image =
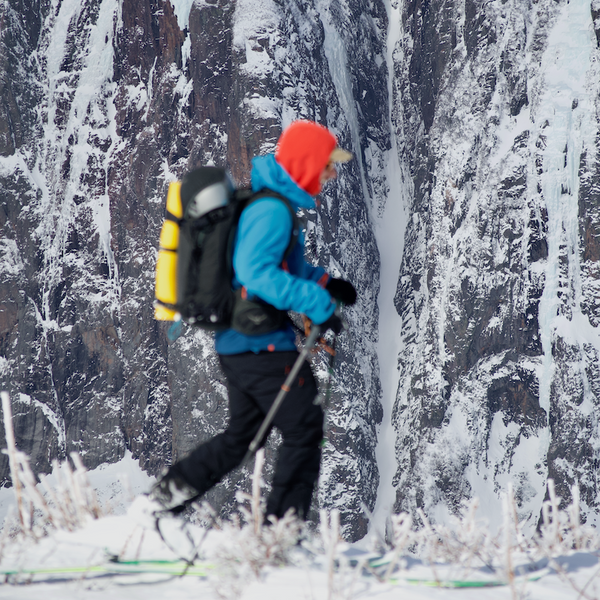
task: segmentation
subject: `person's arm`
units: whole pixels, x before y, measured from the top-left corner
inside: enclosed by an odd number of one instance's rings
[[[335,311],[335,302],[329,293],[318,282],[293,275],[283,270],[282,265],[283,257],[291,237],[292,219],[288,209],[280,200],[266,198],[255,202],[243,211],[238,228],[238,234],[233,263],[237,280],[252,294],[281,310],[290,310],[304,314],[317,324],[324,323]]]

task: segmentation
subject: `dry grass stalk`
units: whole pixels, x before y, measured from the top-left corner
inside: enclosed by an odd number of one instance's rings
[[[340,533],[340,526],[339,511],[333,509],[328,516],[326,510],[320,510],[320,529],[321,537],[326,554],[326,560],[328,575],[328,600],[332,600],[334,593],[335,562],[338,545],[341,540]]]
[[[72,452],[71,456],[75,469],[74,471],[66,460],[61,466],[57,461],[53,461],[53,470],[57,481],[56,485],[51,485],[48,476],[41,475],[39,485],[29,463],[29,457],[16,449],[10,401],[8,393],[2,392],[2,403],[12,482],[16,497],[20,529],[21,533],[35,538],[45,535],[47,529],[52,528],[72,530],[82,526],[89,517],[98,518],[102,513],[95,492],[89,484],[86,470],[78,454]]]
[[[517,592],[515,584],[515,574],[513,562],[513,549],[512,538],[513,528],[512,517],[514,497],[512,494],[512,488],[509,488],[509,491],[504,498],[503,505],[503,519],[504,541],[504,548],[503,553],[505,561],[505,576],[511,590],[511,596],[513,600],[517,600]]]
[[[391,516],[391,522],[392,534],[393,552],[392,557],[384,575],[384,580],[389,581],[400,561],[402,554],[414,541],[414,535],[412,535],[412,517],[406,513]]]
[[[220,597],[229,598],[239,596],[248,579],[253,577],[258,578],[266,567],[271,565],[276,566],[287,564],[290,550],[296,546],[302,525],[298,518],[290,511],[281,520],[269,516],[269,521],[265,526],[264,519],[264,504],[261,498],[261,489],[263,485],[262,472],[264,465],[264,450],[257,451],[252,481],[252,494],[237,492],[236,498],[239,503],[239,515],[235,514],[226,523],[213,516],[209,516],[212,526],[223,531],[222,543],[215,550],[216,568],[212,581],[214,589]]]
[[[252,480],[252,518],[254,525],[254,533],[258,536],[263,523],[263,512],[261,506],[261,488],[262,472],[265,460],[265,451],[263,447],[256,452],[255,459],[255,465]]]
[[[7,441],[7,451],[9,459],[9,466],[15,492],[18,513],[21,527],[25,528],[25,521],[20,482],[17,472],[18,466],[16,454],[17,453],[14,433],[12,411],[9,394],[6,392],[1,392],[1,397],[3,413],[6,443]]]

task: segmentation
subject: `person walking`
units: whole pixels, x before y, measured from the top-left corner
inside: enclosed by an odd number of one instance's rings
[[[294,211],[315,208],[315,198],[325,184],[337,176],[335,164],[349,161],[353,155],[338,147],[336,137],[326,128],[312,121],[301,120],[291,124],[281,135],[275,153],[253,158],[251,180],[253,192],[268,190],[276,193],[272,197],[266,192],[247,206],[241,214],[234,244],[232,286],[242,299],[269,305],[285,315],[288,310],[303,314],[324,331],[330,329],[339,334],[343,325],[335,311],[337,302],[350,306],[356,301],[356,292],[351,282],[329,276],[322,268],[309,265],[304,261],[304,243],[293,212],[278,196],[285,197]],[[226,429],[171,466],[150,491],[149,497],[166,510],[176,513],[201,496],[241,463],[284,381],[298,357],[295,329],[288,317],[275,330],[250,336],[233,328],[215,333],[215,348],[228,383],[229,421]],[[318,389],[309,364],[305,362],[272,421],[283,436],[265,514],[279,518],[292,508],[301,519],[307,518],[313,492],[319,473],[323,432],[323,410],[315,401]]]

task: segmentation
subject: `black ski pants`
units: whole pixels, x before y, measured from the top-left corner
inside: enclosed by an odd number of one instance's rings
[[[184,459],[173,465],[172,470],[202,495],[229,472],[240,464],[298,355],[293,352],[267,352],[218,356],[228,381],[229,403],[229,423],[225,431],[199,446]],[[274,418],[273,425],[278,428],[283,437],[265,513],[280,518],[292,507],[301,518],[307,517],[313,491],[319,472],[323,431],[323,410],[314,403],[318,390],[309,364],[305,362]]]

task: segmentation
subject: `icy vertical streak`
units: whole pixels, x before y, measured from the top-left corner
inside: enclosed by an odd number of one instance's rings
[[[98,234],[98,245],[108,267],[108,280],[90,300],[105,303],[109,300],[114,311],[119,295],[118,275],[111,245],[111,224],[106,179],[112,151],[117,142],[115,111],[113,98],[117,86],[112,82],[114,57],[113,44],[114,29],[120,18],[120,3],[116,0],[102,0],[93,25],[82,29],[80,21],[89,7],[76,0],[67,0],[54,7],[46,23],[46,38],[41,45],[46,58],[45,67],[47,105],[39,107],[44,133],[37,162],[31,178],[42,192],[38,211],[40,220],[36,232],[44,258],[41,307],[35,307],[47,355],[53,356],[53,336],[60,326],[60,312],[55,304],[56,289],[63,283],[66,248],[70,230],[84,209],[91,216],[92,229]],[[55,378],[54,365],[49,363],[48,373],[55,402],[53,408],[41,403],[43,412],[57,430],[59,446],[63,452],[66,447],[66,428]],[[90,176],[98,181],[100,189],[85,181]],[[75,201],[87,203],[80,211]]]
[[[402,321],[396,309],[394,302],[404,249],[404,238],[409,202],[408,179],[403,176],[393,117],[393,108],[396,100],[394,93],[394,53],[401,36],[401,18],[399,4],[386,0],[386,6],[388,17],[387,50],[389,117],[389,128],[391,140],[386,176],[389,187],[389,192],[383,213],[376,219],[375,233],[381,262],[380,275],[380,289],[378,298],[379,314],[379,331],[378,354],[382,392],[383,420],[379,429],[376,450],[377,463],[380,475],[380,481],[374,513],[373,525],[379,533],[384,533],[388,519],[392,512],[396,496],[392,481],[397,465],[395,454],[395,434],[392,424],[392,412],[398,388],[399,379],[398,358],[402,344],[401,333]]]
[[[539,317],[543,354],[543,371],[540,381],[540,406],[548,412],[550,407],[550,392],[554,369],[553,342],[557,335],[557,329],[564,318],[558,315],[559,306],[561,245],[566,245],[565,253],[568,258],[569,286],[571,290],[570,307],[573,319],[580,329],[584,321],[587,328],[592,327],[580,311],[581,287],[581,274],[579,260],[578,207],[579,185],[578,173],[585,135],[595,131],[591,101],[586,86],[586,76],[591,66],[591,58],[594,42],[589,0],[573,0],[565,4],[555,26],[548,39],[548,48],[542,61],[545,89],[536,112],[536,121],[540,127],[539,133],[546,143],[541,184],[548,212],[548,256],[545,288],[540,302]],[[586,146],[592,149],[593,143],[587,142]],[[595,330],[594,337],[599,338]]]
[[[330,74],[336,90],[342,112],[346,116],[352,140],[352,145],[357,154],[355,158],[358,163],[364,199],[372,209],[372,203],[367,184],[361,149],[359,122],[358,113],[354,97],[351,79],[347,64],[348,60],[345,43],[332,22],[329,5],[321,0],[316,2],[316,6],[322,21],[325,33],[324,42],[324,50],[327,60]]]
[[[89,47],[90,51],[85,61],[71,110],[70,128],[77,137],[78,144],[73,156],[78,157],[72,163],[68,197],[77,193],[82,176],[88,168],[88,157],[92,154],[99,154],[104,173],[108,172],[111,155],[118,141],[116,129],[116,114],[113,99],[117,87],[112,82],[113,74],[114,52],[112,40],[114,27],[113,20],[119,8],[118,0],[104,0],[95,26],[90,33]],[[93,210],[94,222],[100,238],[100,246],[103,253],[107,258],[111,279],[115,284],[115,291],[118,297],[118,278],[117,267],[111,247],[111,228],[110,205],[107,186],[105,181],[105,193],[95,199]],[[103,136],[112,141],[110,149],[106,154],[89,146],[89,141],[94,135]],[[106,117],[98,117],[94,112],[100,113],[99,98],[103,93],[108,96]],[[94,122],[97,118],[102,121],[102,126],[99,130]]]
[[[60,3],[56,0],[45,28],[50,30],[46,53],[47,103],[46,114],[41,116],[44,122],[44,143],[42,163],[38,166],[41,176],[37,182],[43,191],[40,212],[42,218],[36,233],[40,239],[46,265],[47,276],[44,280],[42,306],[40,310],[44,326],[52,320],[49,302],[50,291],[60,280],[62,275],[57,266],[71,217],[72,203],[65,200],[62,187],[60,183],[61,177],[60,168],[65,160],[65,135],[58,123],[58,98],[69,89],[65,73],[61,73],[61,66],[65,56],[69,25],[79,18],[82,6],[78,0],[71,0]]]
[[[6,391],[0,393],[6,441],[7,445],[7,452],[9,459],[11,477],[13,484],[19,515],[21,526],[24,526],[24,521],[21,494],[21,486],[18,474],[17,453],[14,431],[12,409],[9,395]]]
[[[179,28],[183,31],[189,27],[189,17],[192,5],[194,4],[194,0],[170,0],[173,7],[173,9],[178,21]]]
[[[117,142],[113,97],[116,87],[112,82],[114,54],[113,47],[113,34],[116,20],[120,19],[120,3],[116,0],[103,0],[95,25],[90,28],[85,46],[89,51],[78,49],[83,63],[80,71],[65,72],[61,70],[67,51],[67,37],[80,17],[83,5],[77,0],[61,3],[60,9],[50,26],[47,67],[48,104],[44,128],[45,144],[43,162],[39,169],[46,175],[44,188],[50,191],[43,195],[42,220],[38,230],[44,252],[48,275],[44,283],[44,303],[41,312],[45,323],[53,321],[48,299],[51,292],[61,279],[61,263],[69,227],[75,217],[74,199],[78,194],[87,197],[86,191],[82,189],[82,178],[89,170],[88,161],[95,157],[106,175],[111,156]],[[108,194],[106,188],[104,194],[94,194],[90,204],[101,250],[106,257],[114,293],[118,295],[116,266],[110,243],[111,229]],[[59,103],[64,103],[72,88],[74,77],[76,82],[66,122],[62,122],[58,115]],[[93,137],[109,139],[111,143],[108,152],[89,144]],[[61,181],[63,167],[71,152],[69,175],[66,181]],[[106,102],[108,114],[103,113],[103,102]]]

